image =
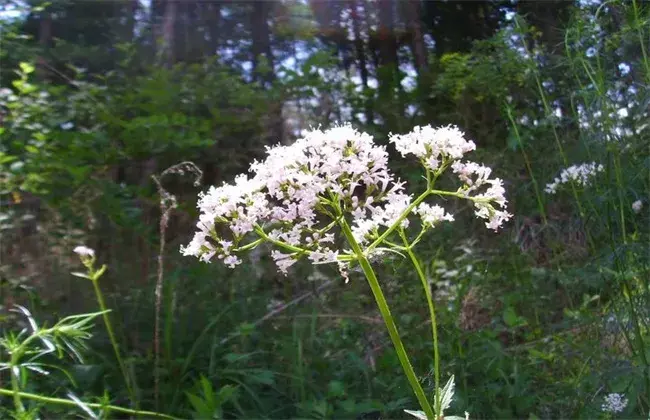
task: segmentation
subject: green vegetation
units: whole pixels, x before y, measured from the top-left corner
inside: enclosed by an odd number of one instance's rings
[[[453,399],[444,414],[469,412],[470,418],[649,418],[650,401],[650,5],[641,1],[486,1],[466,2],[290,0],[258,2],[152,0],[70,1],[3,0],[0,5],[0,414],[2,418],[415,418],[404,410],[440,411],[453,391]],[[270,244],[248,247],[235,269],[182,256],[178,249],[190,243],[200,212],[196,205],[198,193],[232,180],[276,143],[290,145],[310,127],[329,128],[346,121],[388,149],[390,170],[407,183],[413,199],[436,183],[436,202],[455,218],[454,223],[440,223],[420,237],[397,228],[389,238],[393,252],[369,260],[342,215],[350,204],[329,196],[336,233],[348,242],[349,282],[334,264],[311,264],[306,257],[292,265],[285,277],[274,264]],[[504,182],[511,217],[496,234],[474,217],[474,204],[437,192],[456,191],[459,181],[453,171],[424,171],[416,159],[403,158],[389,138],[429,124],[435,127],[456,124],[477,147],[468,158],[491,167]]]

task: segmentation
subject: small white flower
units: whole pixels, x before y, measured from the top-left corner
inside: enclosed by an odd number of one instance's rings
[[[616,393],[610,393],[605,397],[605,401],[602,405],[601,408],[603,412],[615,413],[619,413],[623,411],[626,407],[628,403],[628,399],[623,395]]]
[[[240,264],[242,261],[237,256],[231,255],[227,255],[223,260],[224,264],[231,268],[235,268],[235,266]]]
[[[74,248],[73,252],[83,258],[94,258],[95,254],[94,250],[88,247],[84,246],[78,246]]]
[[[643,204],[641,200],[637,200],[632,204],[632,208],[635,213],[639,213],[641,210],[643,206]]]
[[[550,194],[555,194],[560,185],[575,182],[577,185],[585,187],[589,185],[592,178],[596,176],[596,174],[605,170],[602,164],[597,164],[594,162],[577,165],[573,165],[561,171],[560,176],[555,178],[553,183],[546,184],[545,191]]]
[[[271,255],[275,262],[280,272],[286,275],[289,267],[296,263],[297,260],[293,258],[292,254],[285,254],[275,250],[271,251]]]
[[[434,226],[442,221],[454,221],[454,217],[446,212],[443,208],[437,205],[431,206],[425,203],[421,203],[416,209],[415,212],[421,217],[423,222],[427,225]]]

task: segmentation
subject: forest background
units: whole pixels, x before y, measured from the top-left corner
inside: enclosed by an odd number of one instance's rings
[[[334,268],[298,263],[283,277],[266,254],[255,254],[234,270],[180,256],[179,248],[190,241],[197,218],[197,193],[231,180],[275,143],[289,144],[308,129],[348,122],[387,146],[400,177],[417,186],[421,171],[399,157],[387,140],[390,133],[404,133],[419,125],[456,125],[478,144],[475,154],[504,179],[513,218],[496,234],[470,218],[471,206],[449,202],[457,222],[439,227],[419,245],[439,316],[443,376],[456,376],[455,412],[470,411],[472,418],[647,418],[650,403],[649,298],[650,89],[650,4],[640,1],[552,1],[286,0],[273,1],[77,0],[36,1],[2,0],[0,8],[0,295],[3,363],[10,358],[19,330],[31,331],[29,321],[52,325],[65,316],[98,311],[93,283],[69,273],[84,270],[73,248],[85,243],[108,268],[99,282],[115,330],[108,332],[97,317],[82,362],[45,353],[46,365],[22,365],[22,392],[77,402],[71,405],[31,398],[28,412],[45,416],[98,415],[92,403],[110,402],[187,418],[403,418],[403,410],[416,406],[364,279],[356,273],[346,284]],[[431,351],[424,294],[402,259],[391,257],[379,274],[422,385],[431,390]],[[593,162],[604,167],[589,183],[551,193],[544,188],[567,167]],[[185,160],[193,162],[203,172],[198,186],[194,174],[162,171]],[[619,412],[606,406],[612,393],[628,402]],[[0,370],[0,387],[8,386],[11,369]],[[13,410],[11,394],[1,394],[3,410]],[[118,342],[122,360],[116,362],[114,343]]]

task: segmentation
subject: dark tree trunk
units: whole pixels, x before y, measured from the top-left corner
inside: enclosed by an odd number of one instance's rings
[[[253,80],[258,82],[266,87],[271,87],[275,80],[274,63],[271,41],[271,31],[269,23],[272,8],[275,3],[266,1],[257,1],[252,4],[251,24],[252,44],[252,60]],[[269,104],[269,135],[265,142],[268,143],[276,143],[283,141],[284,131],[284,123],[282,115],[282,110],[283,104],[280,98]],[[260,64],[260,60],[263,56],[267,62],[263,72]]]
[[[40,20],[39,29],[39,46],[41,51],[36,60],[37,64],[37,74],[39,78],[44,81],[49,79],[50,72],[49,69],[49,65],[46,58],[47,51],[49,48],[52,38],[52,19],[50,13],[46,11],[42,11],[43,15]]]
[[[126,24],[124,25],[122,38],[126,42],[131,42],[134,40],[135,32],[135,27],[136,21],[135,16],[138,10],[139,6],[138,0],[125,0],[123,5],[124,11],[123,13],[126,15]]]
[[[395,68],[397,64],[397,44],[394,29],[394,14],[393,12],[394,0],[379,0],[378,6],[379,8],[379,34],[378,32],[380,55],[380,65],[385,66],[389,66]]]
[[[220,43],[221,10],[222,6],[219,1],[214,1],[207,4],[208,10],[206,21],[206,24],[209,25],[209,29],[208,56],[218,55],[218,51]],[[204,7],[207,3],[203,3]]]
[[[161,44],[158,53],[160,63],[168,67],[169,67],[174,63],[175,57],[174,53],[175,39],[175,32],[177,16],[177,11],[178,5],[176,0],[166,0],[164,4],[164,10],[163,19],[161,27]]]
[[[422,30],[421,15],[421,7],[420,0],[408,0],[407,5],[409,24],[412,42],[411,43],[411,47],[414,58],[414,64],[419,76],[428,69],[428,62],[427,53]]]
[[[273,69],[274,64],[271,46],[271,40],[269,22],[270,11],[273,3],[265,1],[258,1],[253,4],[253,9],[251,19],[252,45],[252,51],[253,79],[259,81],[265,84],[273,83],[275,76]],[[268,71],[263,74],[259,73],[260,59],[262,56],[267,60]]]
[[[565,33],[563,29],[567,24],[574,6],[574,1],[553,0],[544,2],[528,1],[521,2],[518,6],[519,12],[524,15],[528,23],[539,31],[540,35],[539,40],[540,45],[545,53],[549,67],[560,71],[564,63],[565,50],[564,37]],[[553,94],[557,100],[563,116],[563,124],[569,139],[578,139],[580,130],[579,124],[573,116],[568,92],[560,92],[566,90],[567,86],[556,86]],[[531,36],[527,41],[530,49],[534,46],[534,41]]]
[[[379,67],[377,71],[379,86],[378,92],[379,96],[378,110],[382,117],[385,128],[389,130],[399,130],[399,124],[400,118],[403,114],[402,107],[396,95],[396,91],[399,89],[398,68],[397,43],[394,28],[394,0],[379,0],[378,4],[379,10],[379,25],[377,37],[378,41],[379,57]]]
[[[369,74],[364,41],[361,35],[361,28],[358,10],[359,5],[356,0],[350,0],[349,4],[351,15],[354,37],[354,42],[358,64],[364,92],[365,111],[367,123],[372,124],[374,120],[372,105],[371,101],[367,98],[365,93],[368,89]]]

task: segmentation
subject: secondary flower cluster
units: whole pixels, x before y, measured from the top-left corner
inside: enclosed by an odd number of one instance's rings
[[[603,412],[615,413],[619,413],[623,411],[626,407],[629,401],[622,395],[615,393],[610,393],[605,397],[605,401],[601,408]]]
[[[588,186],[592,178],[596,176],[598,172],[602,172],[604,169],[603,165],[593,162],[591,163],[586,163],[578,165],[573,165],[563,170],[560,174],[560,176],[555,178],[553,183],[550,183],[546,185],[545,191],[550,194],[555,194],[559,186],[570,182],[574,182],[581,186]]]
[[[498,178],[490,179],[491,169],[475,162],[463,162],[459,160],[468,152],[475,150],[476,146],[474,142],[466,140],[463,133],[456,127],[452,126],[437,128],[427,127],[415,127],[413,131],[405,135],[393,135],[390,139],[402,156],[415,155],[426,169],[434,172],[451,163],[451,167],[464,184],[457,192],[474,202],[476,216],[483,219],[487,219],[486,227],[496,230],[512,216],[505,209],[506,199],[502,180]],[[432,224],[441,220],[453,221],[453,216],[446,215],[438,205],[433,208],[420,206],[417,211],[422,217],[424,222]],[[479,193],[480,189],[485,192]]]
[[[345,250],[340,255],[336,233],[348,225],[356,242],[363,245],[379,237],[381,229],[393,229],[397,223],[404,228],[408,226],[410,213],[418,215],[425,229],[455,219],[441,207],[423,202],[413,205],[412,197],[404,193],[404,183],[397,180],[388,168],[388,154],[385,147],[375,144],[371,136],[353,129],[350,125],[341,125],[325,131],[313,130],[291,145],[267,147],[267,157],[263,162],[255,161],[250,168],[251,176],[238,175],[233,183],[211,188],[200,196],[198,230],[189,244],[181,249],[182,254],[195,256],[206,262],[219,259],[232,268],[241,263],[239,254],[264,242],[270,242],[278,247],[271,254],[280,271],[284,272],[302,256],[306,256],[314,263],[337,262],[342,269],[351,258]],[[449,194],[474,201],[476,215],[487,220],[488,227],[496,229],[511,216],[505,210],[505,192],[500,179],[489,179],[490,169],[474,163],[461,163],[458,159],[475,148],[474,143],[466,140],[456,127],[432,128],[427,126],[402,136],[392,136],[391,140],[403,155],[414,154],[420,159],[428,175],[441,173],[451,165],[463,183],[459,190]],[[244,244],[244,238],[250,234],[257,235],[258,240]],[[382,249],[374,249],[375,257],[381,253]]]

